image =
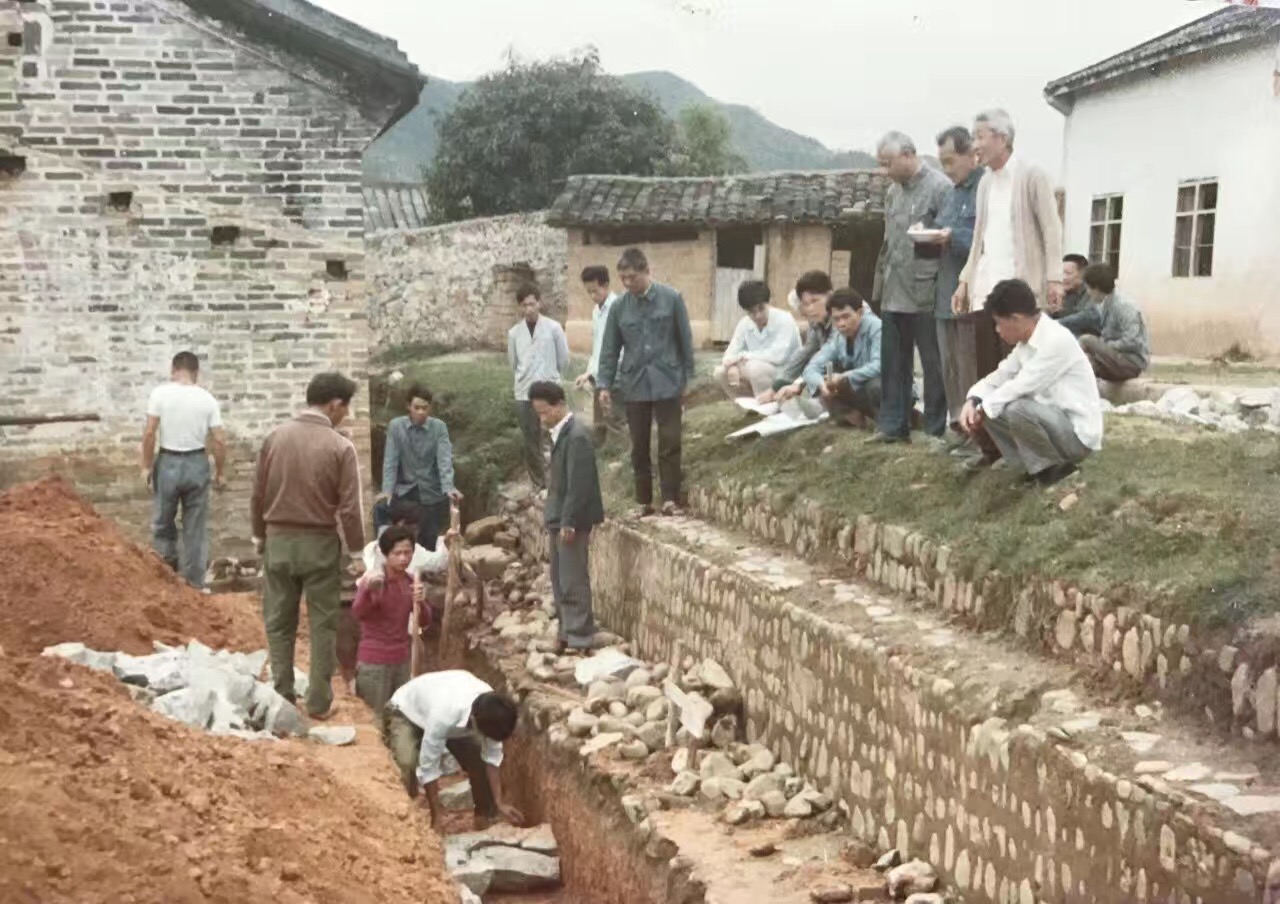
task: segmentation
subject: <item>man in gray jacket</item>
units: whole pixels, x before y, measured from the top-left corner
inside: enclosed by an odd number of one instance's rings
[[[805,385],[801,375],[811,360],[826,343],[833,331],[831,316],[827,308],[827,303],[833,292],[833,285],[827,273],[817,270],[805,272],[797,281],[794,291],[800,312],[808,324],[805,342],[790,355],[776,376],[771,390],[756,397],[759,403],[780,402],[801,395]]]
[[[1150,363],[1150,339],[1142,314],[1135,304],[1117,294],[1115,272],[1108,263],[1096,263],[1086,268],[1082,277],[1093,305],[1061,319],[1059,323],[1076,335],[1098,379],[1118,382],[1134,379],[1147,369]]]
[[[550,570],[553,597],[559,622],[558,651],[591,649],[595,631],[589,570],[589,543],[592,529],[605,520],[594,447],[590,433],[568,409],[564,391],[557,383],[541,381],[533,383],[529,391],[530,401],[542,424],[550,432],[552,444],[548,492],[543,516],[549,533]]]
[[[599,362],[598,383],[601,390],[600,401],[607,410],[612,403],[611,392],[616,386],[624,395],[632,448],[631,457],[635,482],[635,494],[643,516],[654,514],[651,450],[651,424],[658,423],[659,468],[663,515],[674,514],[681,500],[681,453],[683,400],[695,372],[691,327],[685,303],[679,291],[653,281],[646,256],[639,248],[627,248],[618,262],[618,276],[628,291],[615,303],[609,314]]]
[[[923,164],[910,137],[898,132],[890,132],[878,143],[877,154],[881,166],[893,183],[887,192],[884,243],[877,264],[873,301],[879,301],[882,320],[882,373],[883,395],[879,419],[879,431],[870,441],[888,443],[908,442],[911,424],[914,351],[918,349],[924,374],[925,431],[935,437],[943,436],[949,419],[935,317],[936,290],[942,246],[934,244],[916,244],[908,233],[914,225],[933,228],[952,186],[947,177]]]

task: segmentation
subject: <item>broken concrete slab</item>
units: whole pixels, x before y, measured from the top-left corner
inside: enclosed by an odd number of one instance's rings
[[[581,660],[575,668],[575,680],[582,686],[589,687],[599,681],[613,679],[625,680],[625,678],[642,665],[639,661],[629,656],[616,648],[607,648],[599,651],[592,656]],[[623,694],[618,694],[619,700]]]
[[[167,717],[201,730],[207,729],[212,719],[217,698],[213,691],[188,688],[181,688],[156,698],[152,706],[155,711]]]
[[[354,726],[332,725],[312,726],[306,734],[309,738],[327,746],[348,746],[355,743],[357,736],[357,731]]]
[[[469,811],[474,809],[474,802],[470,780],[463,780],[440,788],[439,793],[439,799],[442,807],[447,810],[458,811]]]
[[[185,649],[181,648],[147,656],[137,657],[123,653],[117,653],[113,665],[113,672],[121,681],[149,688],[159,695],[164,695],[188,686],[189,657]]]
[[[501,893],[529,893],[558,887],[561,883],[560,858],[508,846],[487,847],[472,856],[466,867],[473,868],[478,867],[489,870],[489,880],[484,892],[476,892],[483,895],[488,892]]]
[[[45,648],[42,652],[42,656],[61,658],[100,671],[112,672],[118,654],[114,653],[101,652],[90,649],[83,643],[63,643]]]
[[[520,844],[523,849],[550,856],[556,856],[559,852],[558,843],[553,833],[551,826],[546,823],[533,828]]]

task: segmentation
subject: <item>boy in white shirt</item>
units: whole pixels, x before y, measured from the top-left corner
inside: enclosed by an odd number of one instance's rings
[[[713,374],[729,398],[756,397],[772,389],[776,375],[795,349],[801,345],[799,329],[792,315],[770,305],[770,290],[763,281],[750,280],[741,284],[738,291],[738,304],[746,313],[737,326],[720,365]]]

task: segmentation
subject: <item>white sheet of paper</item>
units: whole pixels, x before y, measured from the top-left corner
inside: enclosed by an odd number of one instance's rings
[[[734,439],[752,435],[764,437],[786,432],[804,427],[811,426],[826,420],[828,416],[825,412],[816,419],[809,419],[797,413],[780,412],[769,416],[756,423],[728,435],[725,439]]]
[[[740,397],[735,399],[736,404],[743,409],[766,417],[775,414],[779,411],[779,405],[775,402],[766,403],[762,404],[751,398]]]

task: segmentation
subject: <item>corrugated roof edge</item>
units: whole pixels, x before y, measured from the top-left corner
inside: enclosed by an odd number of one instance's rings
[[[1162,62],[1245,41],[1269,39],[1273,31],[1280,30],[1280,10],[1231,6],[1220,10],[1158,36],[1102,61],[1050,82],[1044,87],[1044,95],[1050,104],[1063,113],[1068,112],[1075,95],[1087,89],[1095,88]]]

